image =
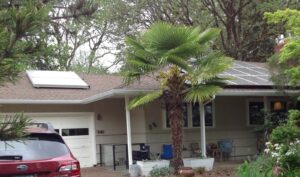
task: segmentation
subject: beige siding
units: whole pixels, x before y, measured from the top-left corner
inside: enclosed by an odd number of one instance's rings
[[[256,140],[254,132],[252,127],[247,126],[246,109],[246,103],[247,97],[217,97],[215,101],[215,128],[207,128],[207,143],[214,142],[216,143],[218,140],[226,138],[233,139],[235,147],[236,145],[235,151],[236,155],[241,155],[256,154]],[[155,102],[147,105],[145,109],[146,119],[147,124],[154,122],[158,125],[157,128],[153,128],[152,130],[147,129],[147,141],[151,146],[151,150],[156,153],[157,152],[161,152],[162,144],[167,143],[171,143],[170,130],[163,128],[163,119],[161,111],[156,111],[162,109],[160,102]],[[191,142],[198,142],[200,145],[200,128],[184,128],[184,146],[189,150]],[[184,152],[184,156],[188,156],[191,155],[187,152]]]
[[[0,110],[2,112],[86,112],[95,112],[96,136],[96,144],[126,143],[126,128],[125,107],[123,98],[108,99],[85,105],[1,105]],[[247,126],[246,105],[248,97],[227,97],[217,97],[215,101],[215,128],[207,128],[207,142],[216,142],[221,139],[228,138],[233,139],[236,147],[236,155],[244,155],[256,153],[256,139],[252,127]],[[149,144],[153,153],[161,152],[162,144],[171,142],[170,133],[169,129],[163,128],[162,105],[159,101],[157,101],[131,111],[132,133],[132,140],[134,143],[141,142],[145,142]],[[184,144],[189,150],[191,142],[200,142],[200,128],[188,128],[184,130]],[[118,153],[117,158],[125,157],[125,148],[118,148]],[[190,156],[189,151],[185,151],[183,155]],[[154,122],[157,126],[150,129],[149,125],[153,125]]]

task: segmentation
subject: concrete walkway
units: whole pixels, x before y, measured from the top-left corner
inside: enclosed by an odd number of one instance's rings
[[[81,169],[81,173],[82,177],[120,177],[129,176],[127,175],[127,171],[121,170],[123,171],[114,171],[111,169],[103,167],[97,166],[98,167],[83,168]]]

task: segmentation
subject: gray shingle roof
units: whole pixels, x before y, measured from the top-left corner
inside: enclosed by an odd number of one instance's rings
[[[86,99],[95,100],[102,95],[100,94],[112,95],[114,90],[126,92],[127,91],[147,91],[154,90],[159,88],[159,83],[154,79],[150,77],[144,77],[140,80],[130,85],[124,85],[121,76],[113,75],[80,74],[79,75],[86,83],[90,85],[90,89],[70,89],[48,88],[35,88],[33,87],[25,73],[22,73],[19,80],[14,84],[10,83],[6,83],[4,86],[0,87],[0,104],[4,100],[50,100],[54,101],[59,100],[64,100],[68,101],[73,100],[80,102],[82,100]],[[236,78],[228,83],[228,84],[232,86],[272,86],[272,82],[268,81],[269,74],[265,64],[257,63],[235,62],[234,67],[222,74],[222,76],[230,76]]]

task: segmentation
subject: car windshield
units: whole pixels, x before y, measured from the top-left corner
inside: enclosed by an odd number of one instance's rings
[[[69,152],[68,148],[62,140],[60,136],[56,134],[40,134],[36,133],[38,134],[31,134],[24,139],[16,141],[17,140],[11,141],[0,141],[0,157],[4,157],[2,160],[11,160],[13,156],[17,157],[21,157],[22,160],[36,160],[49,159],[62,156],[68,154]],[[6,159],[4,158],[9,157]]]

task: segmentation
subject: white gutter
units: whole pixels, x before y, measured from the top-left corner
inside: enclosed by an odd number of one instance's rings
[[[0,99],[0,104],[81,104],[82,100],[39,100],[23,99]]]
[[[138,95],[138,94],[151,92],[154,90],[131,90],[117,89],[113,89],[109,91],[108,91],[98,94],[92,96],[84,99],[82,100],[42,100],[22,99],[0,99],[0,104],[88,104],[97,101],[101,100],[115,96],[126,96],[124,95],[131,96]]]
[[[131,90],[117,89],[113,89],[111,90],[103,93],[97,94],[82,100],[82,104],[86,104],[101,100],[107,98],[109,98],[113,96],[132,96],[137,95],[142,93],[146,93],[154,91],[155,90]]]
[[[112,89],[112,90],[97,94],[82,100],[43,100],[21,99],[0,99],[0,104],[87,104],[98,101],[103,99],[110,98],[116,96],[132,96],[137,95],[142,93],[146,93],[154,91],[155,90],[132,90],[116,89]],[[247,90],[239,89],[224,89],[215,96],[285,96],[288,94],[292,94],[299,93],[299,91],[293,90],[288,90],[284,92],[280,92],[276,90],[258,89],[257,90],[251,89]]]
[[[217,96],[287,96],[288,94],[292,94],[299,93],[300,91],[296,90],[285,90],[284,92],[272,89],[273,90],[263,89],[256,89],[258,90],[251,89],[247,90],[239,89],[223,89],[222,91],[217,94]]]

